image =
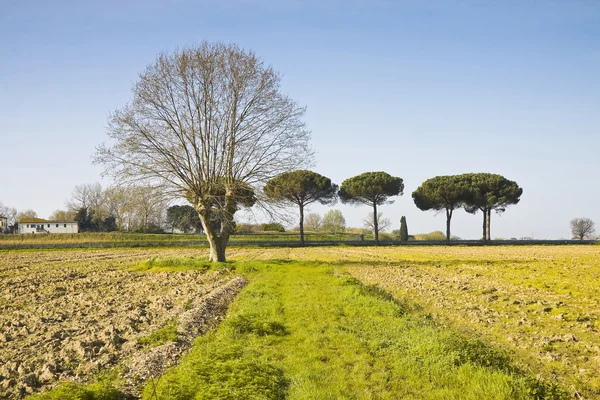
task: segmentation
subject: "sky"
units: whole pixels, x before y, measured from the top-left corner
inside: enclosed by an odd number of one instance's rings
[[[182,0],[58,1],[0,0],[0,202],[19,210],[34,209],[41,218],[64,206],[76,184],[100,182],[104,187],[112,184],[90,160],[99,144],[107,141],[106,128],[109,113],[126,105],[138,76],[160,54],[205,41],[231,43],[253,51],[282,75],[282,91],[307,109],[305,120],[312,133],[312,144],[317,153],[313,170],[338,182],[363,172],[382,171],[404,178],[404,194],[380,209],[398,230],[401,215],[406,216],[410,234],[445,230],[445,215],[417,210],[410,195],[423,181],[434,176],[474,172],[495,172],[517,182],[524,190],[520,203],[492,218],[492,238],[525,237],[556,239],[569,237],[569,220],[586,216],[600,225],[600,4],[597,0],[433,0],[397,1],[329,0],[311,1],[241,0],[201,1]],[[480,239],[482,215],[457,211],[453,219],[452,233],[462,238]],[[337,204],[349,226],[361,227],[370,208]],[[310,211],[322,214],[331,208],[314,205]]]

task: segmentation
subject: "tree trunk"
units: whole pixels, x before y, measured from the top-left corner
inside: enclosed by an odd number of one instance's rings
[[[485,243],[486,242],[487,236],[487,209],[483,209],[483,234],[482,239]]]
[[[205,234],[210,247],[209,258],[210,262],[225,262],[226,260],[225,252],[229,235],[224,232],[218,233],[214,227],[210,223],[210,218],[204,215],[200,215],[201,222],[204,228]]]
[[[304,216],[304,211],[303,207],[304,207],[301,203],[300,208],[300,219],[299,223],[300,231],[300,238],[301,246],[303,246],[305,245],[304,234],[304,222],[303,224]]]
[[[451,235],[450,229],[451,225],[451,221],[453,210],[446,209],[446,218],[447,216],[446,225],[446,240],[449,244]]]
[[[491,211],[493,210],[489,209],[487,211],[486,230],[486,238],[488,241],[491,240]]]
[[[219,236],[210,247],[210,251],[209,260],[212,262],[226,262],[226,257],[225,252],[227,243],[222,236]]]
[[[217,227],[210,223],[215,220],[213,212],[211,209],[202,204],[198,204],[196,208],[205,232],[210,247],[209,260],[212,262],[226,262],[226,249],[231,232],[233,228],[233,216],[237,209],[237,205],[232,197],[225,195],[225,201],[224,212],[217,214],[220,224],[220,234]]]
[[[377,206],[376,202],[375,204],[374,202],[373,209],[374,226],[375,244],[377,245],[379,244],[378,229],[377,207]]]

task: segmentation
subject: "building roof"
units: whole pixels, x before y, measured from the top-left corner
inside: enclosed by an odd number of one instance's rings
[[[75,221],[59,221],[47,220],[39,218],[24,218],[20,220],[19,219],[18,223],[78,223]]]
[[[23,218],[18,221],[20,223],[35,223],[50,222],[46,220],[39,218]]]
[[[0,214],[0,219],[8,219],[8,218]]]

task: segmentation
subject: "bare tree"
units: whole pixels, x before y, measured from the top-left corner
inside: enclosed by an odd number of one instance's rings
[[[137,226],[144,232],[146,232],[150,226],[162,226],[165,218],[167,203],[162,194],[161,190],[151,187],[137,187],[132,190],[133,197],[135,198],[135,202],[133,204],[136,216],[137,216]]]
[[[70,210],[64,211],[66,210],[55,210],[49,218],[49,220],[54,221],[74,221],[75,219],[75,211]]]
[[[72,211],[76,211],[83,208],[87,211],[92,211],[96,214],[103,214],[104,198],[104,192],[100,183],[93,183],[95,184],[85,183],[87,184],[78,185],[72,190],[71,200],[67,201],[66,204],[67,208]]]
[[[128,220],[134,201],[133,196],[129,194],[132,192],[126,187],[119,187],[116,186],[105,189],[104,196],[106,207],[108,214],[114,217],[118,230],[127,230],[129,227]]]
[[[595,231],[595,224],[591,219],[587,218],[576,218],[570,221],[571,232],[574,239],[583,240],[587,238],[591,238]]]
[[[342,233],[345,231],[346,226],[346,222],[341,211],[339,210],[330,210],[324,214],[321,227],[323,231],[335,234]]]
[[[280,76],[270,67],[266,67],[253,52],[243,50],[234,45],[203,43],[199,46],[167,54],[163,54],[141,74],[133,89],[133,98],[130,104],[110,115],[108,134],[113,144],[98,146],[95,161],[105,165],[105,173],[115,176],[119,183],[137,182],[151,186],[161,185],[166,193],[186,198],[198,212],[210,245],[210,260],[225,261],[225,249],[232,231],[234,213],[242,206],[251,206],[256,202],[257,188],[269,179],[280,173],[308,165],[312,154],[309,144],[310,136],[302,119],[306,110],[280,92]]]
[[[17,220],[17,212],[16,208],[11,207],[3,205],[0,201],[0,216],[3,216],[7,218],[7,220],[8,226],[12,226],[16,224]]]
[[[305,227],[308,231],[312,231],[315,232],[320,230],[321,228],[321,224],[322,220],[320,215],[316,213],[311,213],[309,214],[308,214],[304,223]]]
[[[378,211],[377,216],[377,220],[376,220],[379,231],[384,231],[391,226],[391,221],[387,218],[383,217],[383,213]],[[375,222],[370,212],[363,220],[364,227],[375,233]]]
[[[20,212],[17,213],[16,218],[17,222],[22,219],[33,219],[38,217],[37,213],[33,210],[31,209],[30,209]]]

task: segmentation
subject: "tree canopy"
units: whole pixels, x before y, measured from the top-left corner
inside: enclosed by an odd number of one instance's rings
[[[335,202],[337,197],[338,186],[332,183],[330,179],[312,171],[306,170],[295,170],[297,171],[285,172],[268,181],[264,188],[264,192],[269,199],[276,202],[281,202],[295,205],[299,207],[300,219],[299,223],[301,244],[304,245],[304,207],[312,203],[317,202],[324,204],[331,204]]]
[[[152,186],[162,186],[164,191],[170,195],[188,199],[199,214],[210,246],[210,260],[225,261],[226,246],[234,227],[234,215],[240,207],[254,205],[256,188],[279,173],[296,169],[310,163],[312,151],[309,145],[310,135],[303,121],[305,110],[280,91],[280,75],[260,60],[253,52],[244,50],[234,45],[203,43],[198,46],[160,55],[140,76],[133,88],[133,98],[129,104],[109,116],[108,135],[112,144],[98,147],[95,160],[105,166],[105,173],[115,176],[119,182],[138,182]],[[212,221],[220,220],[219,229],[214,228]]]
[[[392,225],[391,220],[390,222],[389,218],[384,217],[382,212],[378,211],[377,216],[376,223],[380,232],[384,231]],[[363,227],[367,229],[373,233],[375,228],[375,223],[370,213],[365,216],[363,220]]]
[[[167,209],[166,218],[167,225],[170,226],[172,230],[177,229],[185,233],[192,231],[199,233],[202,229],[202,225],[197,212],[191,205],[173,205]]]
[[[16,214],[16,218],[17,222],[21,220],[22,219],[31,219],[36,218],[38,217],[37,213],[33,210],[31,209],[27,209]]]
[[[321,229],[322,225],[322,220],[321,216],[317,213],[311,213],[306,216],[306,219],[304,223],[305,227],[310,231],[318,231]]]
[[[445,210],[446,216],[446,240],[450,242],[451,234],[451,221],[454,210],[462,207],[467,199],[470,192],[469,181],[462,176],[437,176],[424,181],[412,194],[415,205],[422,211],[433,210],[438,211]]]
[[[523,190],[517,183],[497,174],[483,173],[462,174],[460,177],[469,189],[464,200],[464,207],[467,212],[471,213],[475,213],[480,210],[483,214],[483,236],[484,240],[491,240],[491,211],[494,210],[498,213],[504,212],[509,205],[517,204],[520,200]]]
[[[323,216],[322,223],[322,227],[323,231],[329,232],[334,234],[341,233],[345,232],[346,222],[344,216],[340,210],[330,210]]]
[[[385,172],[368,172],[346,179],[342,184],[338,194],[340,199],[343,203],[354,204],[365,204],[373,207],[373,222],[376,244],[379,244],[379,240],[377,218],[377,206],[388,203],[392,203],[394,201],[388,201],[389,197],[403,194],[404,186],[403,179],[398,177],[394,177]]]
[[[583,240],[587,238],[591,238],[595,231],[595,223],[589,218],[576,218],[572,220],[571,219],[570,224],[572,236],[575,239]]]

